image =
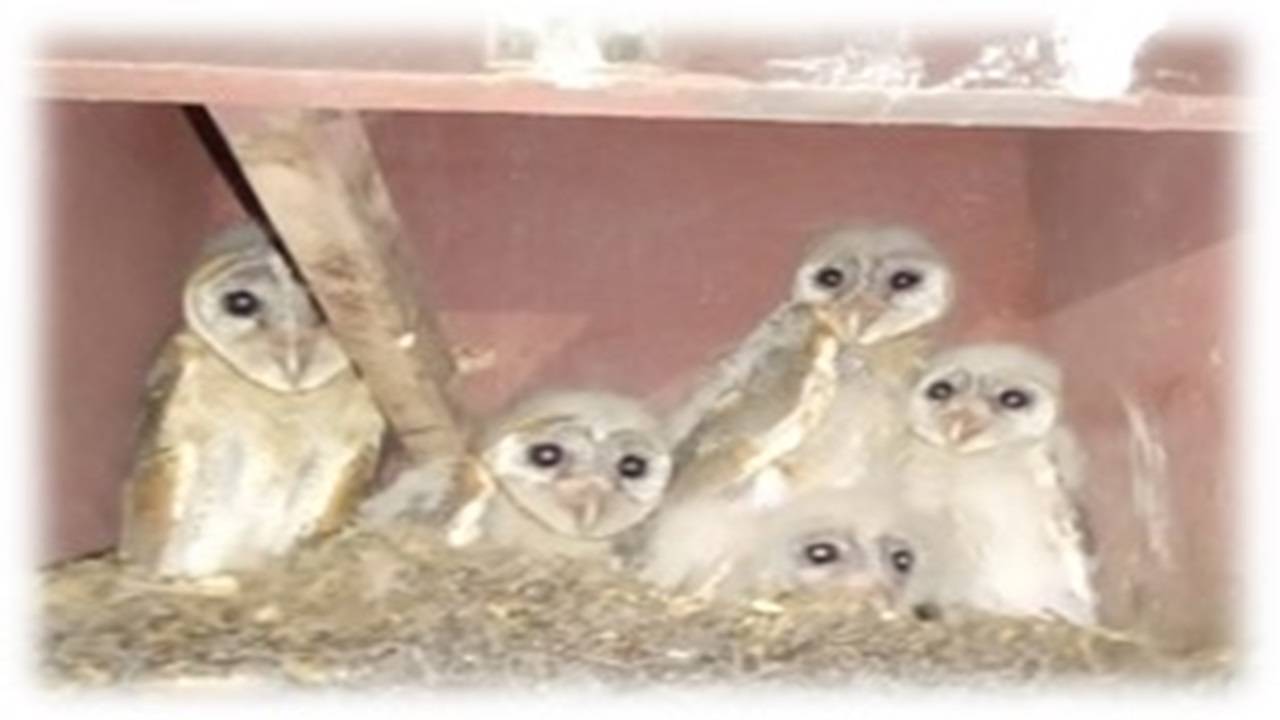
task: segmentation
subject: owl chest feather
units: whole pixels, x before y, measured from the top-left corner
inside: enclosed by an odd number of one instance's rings
[[[898,443],[905,432],[905,420],[902,410],[901,389],[885,378],[864,371],[843,379],[829,411],[787,462],[798,485],[814,487],[855,487],[864,483],[874,474],[882,456]]]
[[[168,529],[158,561],[163,571],[174,574],[200,575],[249,566],[266,556],[281,554],[300,538],[316,533],[339,502],[369,477],[382,430],[382,420],[363,386],[349,373],[314,391],[295,394],[278,393],[250,382],[217,357],[208,354],[188,358],[181,375],[166,398],[152,444],[176,461],[169,463],[164,477],[150,480],[169,484]]]
[[[971,456],[957,456],[932,448],[920,448],[903,473],[903,498],[911,513],[921,514],[939,529],[933,541],[936,555],[946,557],[948,580],[942,584],[942,595],[954,601],[969,602],[997,611],[1026,612],[1053,610],[1082,622],[1089,619],[1072,571],[1083,550],[1064,543],[1055,514],[1064,501],[1050,458],[1039,445]]]
[[[533,518],[526,512],[515,506],[510,498],[499,493],[494,499],[484,521],[484,537],[494,544],[506,547],[513,547],[541,554],[575,558],[592,559],[608,558],[612,553],[612,542],[608,539],[575,538],[555,532]]]

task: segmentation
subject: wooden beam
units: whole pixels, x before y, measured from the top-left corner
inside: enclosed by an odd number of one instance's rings
[[[1084,128],[1156,131],[1234,131],[1251,130],[1252,102],[1243,97],[1152,93],[1113,99],[1082,99],[1057,91],[1026,89],[905,90],[852,89],[757,83],[731,77],[684,74],[614,78],[605,86],[589,90],[559,88],[538,79],[492,73],[412,73],[345,69],[313,70],[81,60],[44,59],[34,62],[37,95],[45,99],[185,103],[246,103],[283,108],[302,107],[490,113],[694,120],[720,120],[863,125],[932,125],[973,127]]]
[[[455,372],[451,354],[433,314],[423,309],[419,300],[423,279],[410,273],[413,264],[402,241],[403,233],[360,118],[355,113],[319,110],[266,110],[258,108],[221,106],[209,108],[259,201],[327,315],[329,322],[414,462],[435,459],[458,452],[461,442],[455,403],[446,390]]]

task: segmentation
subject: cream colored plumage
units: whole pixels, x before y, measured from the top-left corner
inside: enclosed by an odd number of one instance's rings
[[[926,331],[949,311],[954,297],[952,272],[925,236],[902,226],[842,226],[821,234],[806,254],[796,275],[792,299],[767,319],[672,416],[670,434],[677,442],[677,471],[670,499],[651,525],[647,543],[650,579],[671,586],[695,585],[718,573],[716,559],[732,549],[718,545],[726,540],[711,527],[722,522],[749,524],[790,497],[825,488],[852,488],[872,474],[879,453],[904,433],[903,398],[920,365],[927,345]]]
[[[701,485],[726,486],[746,483],[761,470],[794,452],[819,432],[831,436],[833,441],[848,445],[850,430],[857,441],[862,430],[881,428],[880,416],[896,415],[902,386],[910,382],[925,350],[924,332],[950,310],[954,292],[951,271],[924,235],[904,226],[839,226],[816,237],[796,273],[791,299],[771,315],[734,353],[721,362],[709,377],[669,418],[668,431],[674,442],[680,475],[676,484],[679,494]],[[833,408],[840,417],[828,423]]]
[[[447,525],[448,541],[455,546],[483,542],[515,547],[530,552],[578,557],[615,558],[618,542],[626,532],[648,517],[661,501],[671,473],[671,457],[657,420],[635,400],[606,392],[584,391],[544,391],[525,399],[487,423],[473,439],[471,456],[463,465],[458,480],[465,496]]]
[[[1090,545],[1075,495],[1082,483],[1083,457],[1061,415],[1062,373],[1050,360],[1024,347],[1002,344],[974,344],[942,352],[930,362],[910,398],[908,411],[913,435],[900,458],[898,529],[922,547],[931,560],[921,567],[911,591],[917,601],[972,606],[995,612],[1023,615],[1058,615],[1080,624],[1094,623],[1096,598],[1091,579]]]
[[[814,592],[835,593],[880,604],[884,609],[895,606],[911,577],[916,560],[915,550],[905,541],[872,524],[859,522],[858,497],[844,490],[822,490],[795,497],[745,523],[713,524],[714,531],[727,534],[717,545],[726,550],[715,576],[700,578],[700,583],[678,586],[687,591],[706,595],[747,597]]]
[[[359,380],[303,285],[258,226],[247,224],[234,227],[211,239],[184,290],[184,327],[169,339],[148,376],[145,417],[134,467],[126,485],[121,555],[164,576],[198,577],[248,569],[289,550],[298,540],[338,528],[375,470],[385,424],[364,384]]]

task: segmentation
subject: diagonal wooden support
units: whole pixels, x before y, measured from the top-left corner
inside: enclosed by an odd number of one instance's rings
[[[414,462],[453,456],[462,446],[455,404],[446,390],[456,370],[434,315],[421,309],[402,240],[402,231],[361,120],[356,113],[319,110],[279,110],[224,106],[208,108],[261,205],[323,308],[334,330]]]

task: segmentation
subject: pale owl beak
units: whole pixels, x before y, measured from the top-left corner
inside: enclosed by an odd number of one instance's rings
[[[984,421],[978,414],[967,408],[960,408],[944,414],[942,419],[945,435],[948,441],[955,445],[962,445],[980,433],[984,427]]]
[[[846,310],[846,322],[850,335],[861,339],[888,309],[888,305],[881,299],[872,295],[861,294],[854,296],[848,304]]]
[[[888,583],[882,581],[878,581],[865,588],[861,596],[864,603],[879,613],[882,618],[889,618],[897,615],[896,608],[898,604],[899,593]]]
[[[278,363],[285,377],[292,386],[296,387],[301,385],[304,377],[310,366],[313,358],[315,349],[313,343],[294,339],[289,339],[282,343],[279,353]]]
[[[846,583],[846,587],[858,597],[864,601],[878,606],[891,604],[894,597],[894,592],[886,583],[867,574],[860,573],[855,575]]]
[[[595,476],[583,476],[562,479],[556,482],[554,491],[568,509],[577,529],[581,530],[592,527],[598,520],[606,495],[611,490],[607,479]]]

